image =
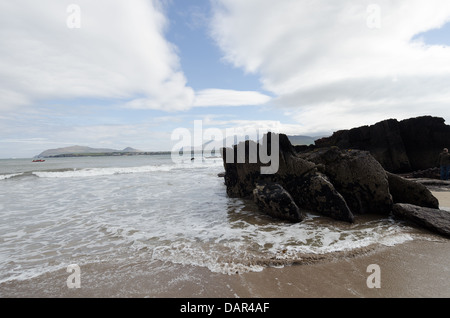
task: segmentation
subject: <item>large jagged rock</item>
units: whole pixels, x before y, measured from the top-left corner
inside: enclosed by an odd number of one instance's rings
[[[342,221],[353,222],[355,214],[374,213],[386,215],[392,212],[394,203],[409,203],[426,208],[438,208],[439,203],[429,190],[422,185],[386,172],[379,162],[367,151],[353,150],[342,150],[336,147],[324,148],[312,148],[305,152],[297,153],[285,134],[277,135],[270,133],[264,136],[262,143],[247,141],[228,149],[222,149],[225,172],[224,177],[228,195],[232,197],[253,198],[262,211],[276,217],[296,222],[301,221],[304,217],[303,210],[309,210]],[[277,169],[271,173],[263,174],[261,168],[270,166],[272,163],[263,162],[258,155],[260,151],[267,153],[267,148],[277,152],[267,154],[273,159],[278,158]],[[278,138],[278,147],[271,147]],[[402,206],[397,204],[397,210]]]
[[[329,147],[336,146],[342,149],[355,149],[369,151],[380,163],[386,170],[395,172],[400,171],[411,171],[411,166],[403,141],[398,121],[393,119],[383,121],[371,126],[364,126],[347,130],[338,131],[328,138],[324,138],[316,141],[316,146],[321,147]]]
[[[313,173],[317,170],[315,164],[297,157],[295,151],[286,135],[274,135],[278,136],[279,144],[278,151],[279,167],[275,174],[269,174],[265,175],[261,174],[261,167],[270,166],[261,162],[260,158],[252,158],[251,154],[251,150],[264,153],[266,150],[261,144],[253,141],[248,141],[241,143],[233,148],[221,148],[224,163],[225,173],[225,183],[227,187],[227,194],[231,197],[235,197],[248,198],[252,196],[255,186],[257,182],[274,182],[284,186],[286,180],[293,176],[300,178],[307,176],[309,173]],[[272,133],[270,133],[264,136],[262,143],[269,149],[272,147],[271,140]]]
[[[301,210],[298,207],[291,196],[281,185],[274,183],[257,183],[255,189],[253,190],[254,200],[260,209],[267,214],[273,217],[294,222],[302,222],[305,218],[305,213]]]
[[[438,210],[439,202],[425,186],[387,172],[381,165],[368,151],[352,150],[342,150],[336,147],[324,148],[311,148],[298,154],[285,135],[276,135],[270,133],[264,136],[262,143],[247,141],[228,149],[222,149],[225,172],[224,177],[228,195],[232,197],[252,198],[263,212],[278,218],[300,223],[305,217],[304,210],[313,211],[340,221],[353,222],[355,214],[374,213],[386,215],[392,212],[398,217],[405,218],[443,235],[450,234],[450,213]],[[269,173],[262,173],[262,169],[271,166],[273,162],[261,160],[260,151],[277,162],[276,169]],[[278,140],[277,147],[271,147],[276,140]]]
[[[383,121],[371,126],[366,126],[335,132],[331,137],[319,139],[315,143],[318,148],[336,146],[342,149],[356,149],[369,151],[378,160],[385,170],[395,173],[402,173],[429,169],[437,166],[437,157],[444,147],[449,147],[450,133],[450,126],[445,124],[445,119],[437,117],[425,116],[423,117],[413,118],[400,121],[393,119]]]
[[[425,117],[412,118],[405,120],[399,122],[402,138],[411,166],[412,171],[424,170],[438,166],[438,157],[443,148],[449,148],[450,138],[450,126],[445,124],[445,119],[439,117],[423,116]]]
[[[298,157],[287,136],[282,134],[278,135],[270,133],[264,136],[262,144],[249,141],[237,145],[232,149],[222,149],[222,156],[224,161],[225,175],[225,183],[227,187],[227,194],[232,197],[251,198],[258,183],[276,183],[283,187],[291,196],[299,208],[321,213],[339,220],[353,222],[353,216],[344,199],[334,188],[327,178],[319,174],[316,164]],[[250,150],[265,151],[265,149],[272,149],[272,136],[276,136],[278,140],[278,170],[272,174],[261,174],[261,168],[269,164],[263,164],[258,158],[252,158]],[[263,145],[268,148],[263,149]]]
[[[396,203],[404,203],[424,207],[439,209],[439,202],[436,197],[433,196],[431,192],[427,187],[420,183],[409,180],[397,175],[391,173],[387,173],[389,184],[390,194],[391,192],[395,204]]]
[[[345,199],[351,211],[356,214],[376,213],[377,214],[389,214],[393,205],[392,197],[389,191],[389,185],[386,172],[377,160],[374,159],[369,152],[354,150],[343,151],[336,147],[318,149],[308,153],[299,154],[304,159],[313,162],[321,166],[327,176],[336,189]]]
[[[222,155],[224,159],[225,179],[228,195],[234,197],[251,198],[257,183],[276,183],[283,187],[291,196],[298,207],[302,209],[307,209],[342,221],[353,222],[355,213],[378,213],[389,214],[392,204],[392,199],[389,193],[386,174],[379,163],[367,152],[353,152],[349,154],[342,152],[337,148],[324,153],[320,152],[315,153],[309,157],[299,157],[286,136],[282,135],[276,135],[279,139],[279,169],[275,174],[262,175],[260,170],[264,165],[258,160],[250,161],[249,149],[260,149],[261,145],[250,141],[238,145],[231,149],[222,149]],[[264,137],[263,144],[271,145],[271,134]]]
[[[393,212],[394,216],[402,219],[406,219],[414,223],[431,231],[442,235],[450,238],[450,212],[445,211],[436,209],[421,207],[409,204],[395,204],[393,207]]]

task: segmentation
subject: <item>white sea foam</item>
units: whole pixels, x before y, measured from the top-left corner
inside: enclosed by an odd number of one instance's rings
[[[150,261],[205,267],[214,272],[229,274],[263,270],[266,266],[281,266],[302,260],[305,254],[316,255],[353,250],[379,244],[390,246],[411,240],[409,228],[388,218],[383,219],[363,218],[352,224],[334,221],[327,218],[310,215],[304,222],[293,224],[277,221],[259,212],[251,201],[229,198],[222,178],[218,178],[217,174],[223,171],[223,163],[219,160],[197,160],[187,163],[173,163],[170,158],[150,157],[132,157],[126,158],[90,159],[62,159],[52,166],[53,171],[33,171],[34,178],[18,178],[19,182],[11,187],[8,182],[0,182],[1,203],[0,209],[0,266],[0,281],[15,279],[26,279],[49,271],[63,268],[71,263],[84,264],[111,260],[127,264],[141,257]],[[20,170],[12,170],[4,179],[19,176],[15,171],[30,171],[27,165]]]
[[[43,171],[33,172],[33,174],[41,178],[76,178],[89,177],[106,176],[124,174],[143,173],[159,171],[170,171],[175,167],[167,166],[143,166],[141,167],[125,167],[103,168],[96,168],[75,170],[65,171]]]
[[[78,178],[89,177],[106,176],[126,174],[144,173],[157,172],[166,172],[171,171],[177,169],[193,169],[201,167],[206,167],[211,166],[211,163],[205,164],[200,163],[198,164],[186,164],[181,163],[177,164],[167,164],[156,166],[151,165],[147,166],[129,167],[118,167],[96,168],[88,168],[76,170],[58,171],[36,171],[31,174],[41,178]]]
[[[413,239],[404,229],[401,225],[393,225],[387,220],[382,220],[366,229],[357,228],[341,228],[337,226],[325,227],[312,219],[304,224],[276,224],[262,225],[248,224],[238,229],[230,229],[225,226],[206,229],[186,229],[182,240],[172,240],[172,243],[154,247],[152,256],[154,260],[167,261],[178,264],[206,267],[213,272],[228,274],[247,272],[258,272],[269,266],[278,266],[302,261],[305,255],[324,255],[367,248],[376,244],[392,246],[404,243]],[[195,232],[197,233],[195,240],[186,239]]]
[[[0,180],[4,180],[8,179],[22,175],[22,173],[17,173],[19,174],[10,174],[0,175]]]

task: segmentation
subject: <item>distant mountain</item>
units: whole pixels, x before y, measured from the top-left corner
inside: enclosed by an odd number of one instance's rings
[[[130,153],[135,152],[141,152],[143,151],[139,150],[129,147],[128,147],[124,149],[120,152],[126,152]]]
[[[155,153],[144,152],[130,147],[120,150],[104,148],[94,148],[82,146],[72,146],[68,147],[46,150],[34,157],[39,158],[60,157],[83,156],[87,156],[91,155],[100,156],[112,155],[155,154]],[[201,152],[202,150],[210,151],[214,149],[218,152],[224,146],[230,147],[233,145],[246,140],[246,138],[242,136],[231,136],[227,138],[219,141],[212,140],[205,142],[202,146],[196,147],[191,147],[191,151],[196,152]],[[294,146],[299,145],[314,145],[317,138],[306,136],[288,136],[289,139]],[[183,148],[179,149],[183,151]],[[187,148],[186,151],[190,151]]]
[[[36,157],[40,158],[47,157],[51,157],[69,155],[78,155],[99,154],[123,153],[131,153],[140,152],[140,151],[130,147],[128,147],[122,150],[109,149],[105,148],[94,148],[82,146],[72,146],[70,147],[60,148],[54,149],[50,149],[43,152]]]

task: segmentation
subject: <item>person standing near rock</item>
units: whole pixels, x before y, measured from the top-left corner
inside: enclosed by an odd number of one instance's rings
[[[443,180],[447,180],[449,179],[450,167],[450,154],[447,148],[444,148],[442,153],[439,156],[439,162],[441,171],[441,179]]]

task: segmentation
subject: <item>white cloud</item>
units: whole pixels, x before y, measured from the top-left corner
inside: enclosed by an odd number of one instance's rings
[[[300,129],[299,125],[282,123],[281,121],[275,120],[257,120],[235,119],[219,119],[225,117],[232,117],[230,116],[212,115],[208,115],[203,118],[202,123],[203,127],[208,128],[213,128],[222,129],[224,132],[228,129],[230,133],[232,133],[242,137],[251,132],[267,132],[282,133],[290,135],[295,135],[299,134]]]
[[[80,9],[80,28],[71,29],[67,25],[67,21],[74,13],[67,11],[69,3],[53,0],[19,0],[15,1],[1,1],[0,7],[0,109],[6,110],[54,99],[92,98],[118,100],[125,108],[140,109],[153,109],[169,111],[187,110],[195,106],[217,106],[217,98],[223,97],[221,105],[230,105],[235,106],[240,102],[261,104],[265,97],[255,92],[246,92],[236,93],[217,90],[203,91],[196,95],[193,89],[187,86],[187,80],[181,69],[177,48],[165,39],[165,32],[169,24],[162,8],[162,3],[156,0],[134,0],[131,4],[121,0],[80,0],[76,2]]]
[[[415,0],[394,1],[382,0],[376,2],[380,9],[380,28],[370,28],[367,23],[371,13],[366,10],[373,1],[333,0],[310,1],[294,0],[218,0],[214,2],[214,16],[212,22],[212,34],[224,54],[224,59],[247,72],[259,74],[265,89],[277,95],[275,103],[289,112],[305,129],[314,130],[325,127],[331,130],[344,125],[348,127],[375,122],[375,118],[385,119],[394,116],[408,117],[424,112],[424,105],[433,105],[433,115],[450,118],[450,94],[447,88],[450,81],[450,47],[440,46],[428,46],[421,42],[411,40],[415,35],[425,31],[441,27],[450,20],[450,3],[446,0],[433,0],[429,1]]]
[[[208,89],[197,92],[193,106],[197,107],[220,106],[232,106],[255,105],[261,105],[267,103],[272,99],[270,97],[261,93],[253,91],[241,91],[218,89]]]
[[[81,10],[81,29],[71,29],[67,27],[66,21],[71,14],[67,12],[68,2],[48,0],[33,1],[19,0],[17,1],[1,1],[0,6],[0,85],[2,89],[0,100],[1,107],[29,104],[40,100],[81,98],[107,98],[133,101],[136,97],[151,100],[153,108],[184,108],[192,103],[193,93],[192,89],[186,86],[186,80],[181,70],[175,48],[163,37],[168,22],[158,6],[158,1],[135,0],[132,4],[117,0],[76,1]]]

